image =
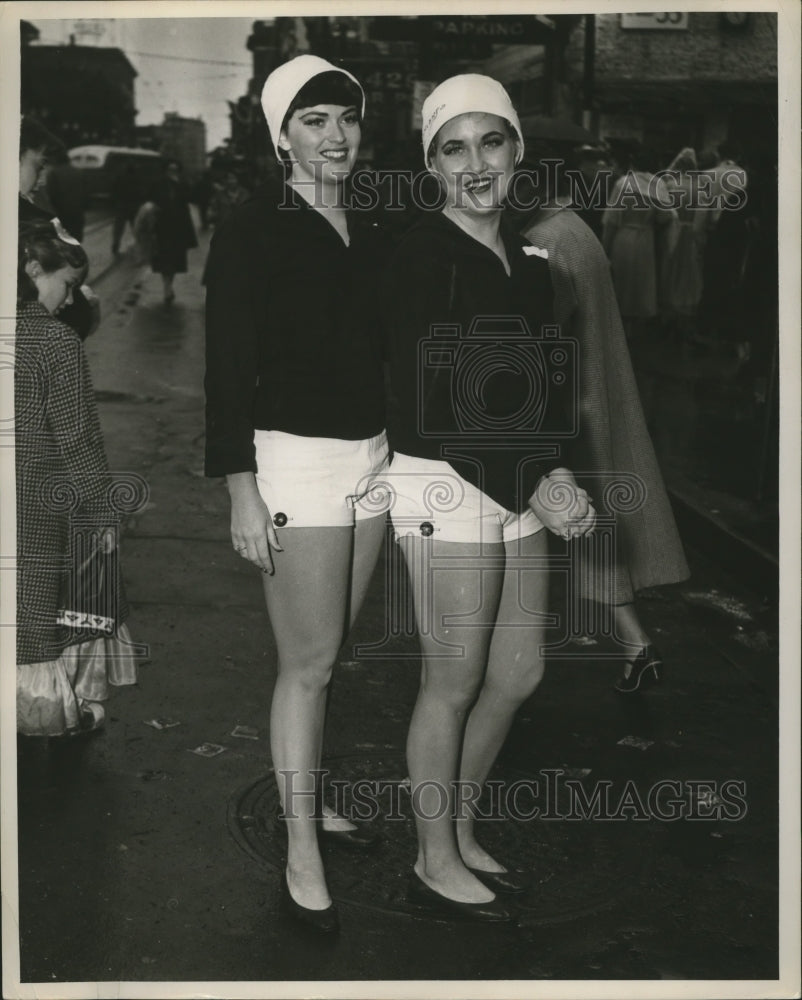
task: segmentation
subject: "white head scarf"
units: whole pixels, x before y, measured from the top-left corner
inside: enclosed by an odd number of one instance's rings
[[[523,155],[524,141],[518,116],[504,87],[493,78],[478,74],[462,74],[450,78],[437,86],[424,102],[422,108],[422,136],[424,159],[428,164],[428,155],[431,142],[442,125],[461,114],[475,112],[494,114],[507,120],[512,126],[519,141],[515,162],[519,163]]]
[[[305,54],[298,56],[275,69],[267,78],[262,91],[261,102],[276,155],[280,158],[278,142],[284,118],[291,103],[301,88],[315,76],[332,71],[341,73],[353,82],[358,87],[362,96],[361,117],[365,112],[365,95],[360,83],[351,73],[317,56]]]

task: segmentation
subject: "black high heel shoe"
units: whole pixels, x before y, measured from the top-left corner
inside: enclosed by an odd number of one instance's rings
[[[633,693],[659,683],[662,679],[663,662],[661,656],[653,645],[649,644],[641,649],[637,656],[632,662],[632,669],[628,676],[620,677],[613,687],[620,693]]]
[[[490,922],[507,922],[513,920],[513,913],[497,899],[486,902],[469,903],[457,901],[443,895],[430,887],[413,870],[409,880],[407,895],[408,901],[415,904],[440,913],[455,919]]]
[[[530,883],[529,879],[522,873],[508,871],[504,872],[493,872],[476,869],[468,867],[470,872],[474,875],[486,886],[494,892],[506,894],[520,894],[526,891]]]
[[[290,891],[285,870],[282,876],[280,899],[282,905],[287,913],[306,926],[318,932],[326,934],[336,934],[340,931],[339,916],[333,902],[326,909],[320,910],[304,907],[293,898]]]

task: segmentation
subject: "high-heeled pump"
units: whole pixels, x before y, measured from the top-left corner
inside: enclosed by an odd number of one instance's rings
[[[507,922],[513,919],[513,912],[497,899],[474,903],[457,901],[443,895],[430,887],[413,870],[409,880],[407,895],[408,901],[415,904],[456,919],[491,922]]]
[[[508,871],[498,872],[485,871],[468,867],[470,872],[474,875],[487,887],[493,891],[504,894],[521,894],[529,887],[530,880],[525,873]]]
[[[662,678],[663,662],[659,653],[653,645],[649,644],[642,648],[632,663],[632,668],[628,676],[621,677],[614,685],[616,690],[620,693],[633,693],[661,682]]]
[[[298,903],[292,896],[285,871],[282,877],[280,900],[285,911],[307,927],[324,934],[335,934],[339,932],[340,928],[338,913],[334,903],[321,910],[305,907]]]

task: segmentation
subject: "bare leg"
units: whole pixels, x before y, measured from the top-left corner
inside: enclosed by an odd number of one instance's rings
[[[409,536],[401,540],[410,575],[423,657],[421,683],[408,734],[407,755],[419,845],[415,871],[424,882],[444,896],[462,902],[488,902],[495,897],[464,865],[458,850],[454,825],[455,791],[465,719],[484,675],[490,640],[497,609],[503,570],[501,545],[485,546],[483,552],[491,555],[486,569],[467,568],[459,563],[479,554],[479,547],[471,544],[440,542]],[[460,616],[459,624],[447,624],[449,616]],[[446,656],[445,643],[459,646]],[[430,566],[421,557],[427,552],[431,554]]]
[[[353,625],[360,611],[369,586],[385,534],[386,518],[382,515],[356,521],[354,532],[354,548],[350,579],[350,593],[347,611],[348,619],[348,632]],[[322,809],[324,830],[355,830],[355,824],[335,814],[334,810],[323,804]]]
[[[544,623],[542,617],[547,611],[548,575],[545,559],[547,552],[546,530],[506,545],[507,559],[496,626],[493,632],[486,675],[478,698],[469,715],[464,742],[460,778],[467,788],[483,786],[508,733],[518,708],[535,690],[543,676],[544,666],[540,650],[544,637]],[[476,841],[473,812],[467,807],[459,811],[456,827],[460,853],[467,866],[485,871],[505,871],[504,866],[494,860]],[[541,556],[545,560],[536,568],[528,559]]]
[[[282,806],[292,818],[288,818],[288,883],[296,901],[311,908],[326,908],[330,902],[317,840],[314,816],[319,789],[312,772],[320,769],[327,694],[332,669],[348,627],[357,615],[365,595],[384,534],[383,516],[357,522],[355,527],[296,528],[279,531],[284,551],[274,553],[276,574],[263,577],[266,601],[279,653],[278,675],[271,707],[271,750]]]
[[[643,627],[637,614],[634,603],[613,606],[615,634],[618,641],[623,645],[626,662],[624,675],[629,677],[632,667],[632,661],[643,647],[650,644],[651,640],[648,634]]]

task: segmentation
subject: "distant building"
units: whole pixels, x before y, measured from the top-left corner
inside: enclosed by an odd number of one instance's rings
[[[200,119],[183,117],[175,112],[165,113],[164,121],[158,128],[160,151],[164,157],[179,160],[188,179],[196,179],[206,167],[206,124]]]
[[[777,53],[777,14],[770,12],[747,12],[709,12],[614,14],[596,14],[594,29],[594,69],[591,95],[592,123],[602,139],[639,141],[666,156],[687,145],[700,149],[713,148],[726,139],[753,149],[776,151]],[[584,20],[571,37],[565,60],[573,70],[574,95],[580,96],[588,21]]]
[[[36,117],[69,147],[93,143],[131,146],[135,144],[135,117],[134,82],[137,72],[122,51],[116,48],[76,45],[40,45],[28,32],[21,49],[21,111]]]

